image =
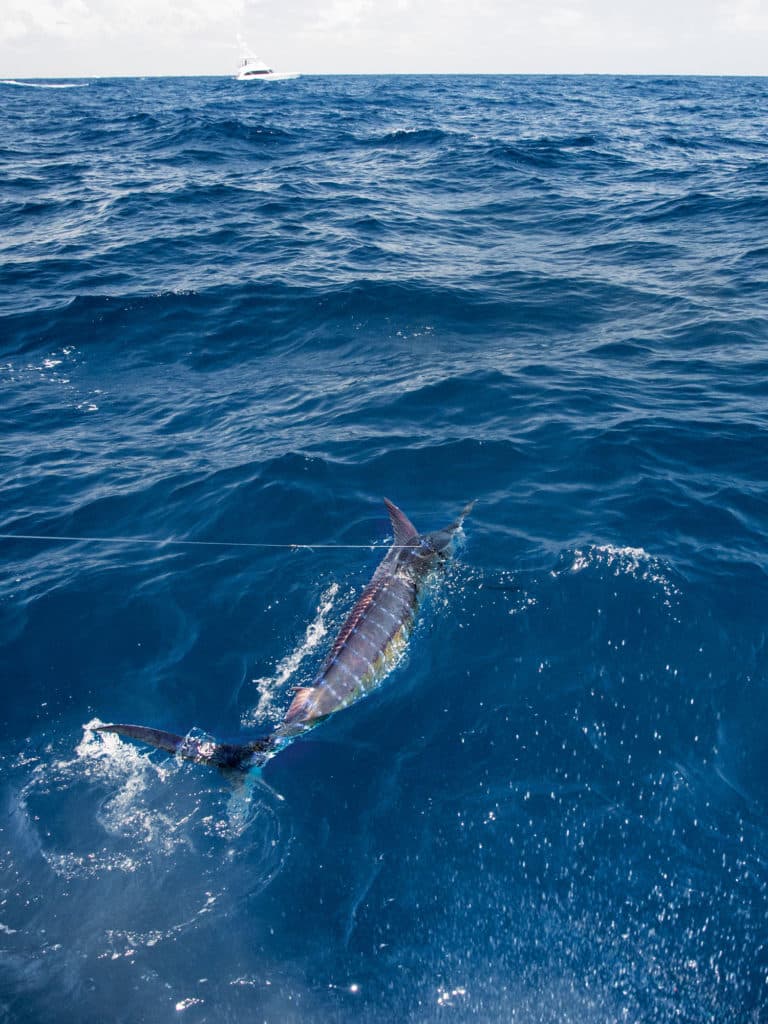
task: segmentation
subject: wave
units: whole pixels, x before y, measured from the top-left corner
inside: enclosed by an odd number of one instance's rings
[[[1,986],[21,1019],[49,1019],[52,995],[65,994],[77,1020],[99,1022],[117,993],[125,1019],[163,1013],[222,1019],[413,1020],[563,1017],[665,1021],[680,1004],[692,1024],[711,1020],[715,995],[727,1019],[768,1019],[761,959],[766,870],[766,610],[768,599],[766,230],[759,203],[768,180],[759,120],[766,84],[743,79],[326,77],[286,90],[244,90],[224,79],[94,81],[95,88],[41,96],[9,85],[0,109],[6,231],[0,237],[1,524],[4,533],[243,542],[223,547],[0,539],[0,658],[3,681]],[[233,742],[279,718],[293,684],[308,682],[352,590],[365,583],[382,553],[332,545],[384,543],[391,529],[380,496],[392,497],[425,530],[446,524],[467,499],[478,499],[449,577],[421,608],[407,666],[384,688],[291,745],[265,769],[266,786],[243,791],[226,778],[80,727],[95,715],[182,731],[195,723]],[[257,543],[325,545],[299,551],[244,546]]]
[[[507,140],[495,140],[487,144],[488,156],[495,160],[507,162],[516,165],[544,169],[555,168],[567,162],[583,165],[586,159],[592,162],[599,160],[608,164],[622,164],[627,159],[620,154],[605,151],[606,141],[600,136],[593,134],[579,134],[559,137],[521,138],[513,141]]]
[[[463,138],[460,134],[438,128],[421,128],[413,127],[393,129],[383,134],[360,138],[359,141],[366,145],[377,147],[389,147],[432,146],[456,138]]]
[[[684,195],[671,198],[649,200],[643,204],[643,208],[631,216],[639,222],[652,223],[673,224],[680,220],[696,221],[701,218],[716,217],[738,221],[745,217],[760,222],[766,219],[765,207],[758,197],[750,193],[742,194],[731,192],[721,194],[705,191],[692,190]]]
[[[294,139],[295,135],[292,131],[280,127],[275,124],[254,124],[243,120],[227,118],[221,119],[207,120],[197,124],[191,133],[193,140],[199,133],[199,137],[208,137],[212,139],[233,139],[237,141],[254,142],[260,143],[264,141],[276,142]]]

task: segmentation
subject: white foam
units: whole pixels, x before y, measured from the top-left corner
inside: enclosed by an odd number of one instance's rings
[[[205,1001],[197,997],[189,997],[179,1001],[175,1005],[175,1010],[180,1013],[192,1006],[201,1004]]]
[[[101,775],[114,779],[123,776],[134,790],[145,787],[139,785],[141,778],[148,772],[163,781],[168,777],[169,769],[152,761],[148,752],[144,752],[132,743],[124,742],[116,733],[96,732],[97,728],[105,723],[96,717],[83,725],[83,738],[75,749],[76,760],[56,762],[55,767],[63,771],[74,768],[79,760],[87,762],[86,773],[92,775]]]
[[[593,545],[585,552],[578,549],[574,552],[574,561],[571,567],[571,572],[578,572],[597,562],[611,567],[615,566],[615,574],[625,573],[634,574],[640,567],[642,563],[652,558],[642,547],[633,547],[629,546],[619,547],[612,545]]]
[[[20,794],[20,801],[26,809],[29,803],[57,797],[79,785],[84,778],[93,783],[94,800],[98,801],[92,812],[105,832],[113,841],[97,849],[59,850],[46,843],[42,844],[41,853],[53,871],[64,878],[94,877],[106,872],[134,873],[151,854],[168,856],[181,844],[188,842],[184,830],[189,816],[178,819],[146,802],[145,793],[155,781],[164,781],[171,769],[152,761],[148,753],[144,753],[132,744],[124,743],[117,735],[93,731],[102,722],[96,717],[84,726],[84,733],[72,759],[37,763]],[[111,794],[105,801],[101,795],[101,785],[106,785]],[[116,849],[114,841],[127,843],[127,850]]]
[[[537,605],[539,601],[535,597],[523,594],[519,603],[509,609],[508,614],[511,616],[524,612]]]
[[[293,651],[278,662],[273,675],[252,680],[260,693],[258,704],[255,708],[243,716],[242,723],[245,727],[251,727],[267,719],[276,720],[280,712],[274,706],[274,700],[286,683],[294,676],[301,664],[318,646],[328,633],[328,618],[339,590],[339,583],[333,583],[322,595],[313,620],[307,627],[303,639]]]
[[[129,929],[108,929],[105,934],[110,951],[100,954],[100,959],[115,959],[134,956],[137,948],[151,948],[169,940],[173,941],[182,933],[199,921],[200,917],[211,912],[216,904],[217,898],[213,893],[206,891],[189,910],[184,919],[163,929],[157,928],[150,928],[145,931]]]
[[[596,567],[605,567],[611,570],[614,576],[627,575],[657,585],[663,590],[667,598],[679,596],[679,590],[670,579],[661,560],[650,554],[642,547],[607,545],[592,545],[587,548],[575,550],[569,571],[575,573]]]
[[[66,346],[50,352],[41,359],[30,362],[14,362],[10,360],[0,363],[0,374],[5,384],[14,384],[24,388],[59,386],[63,389],[64,400],[71,404],[80,411],[97,411],[96,396],[102,393],[95,390],[85,395],[73,380],[73,375],[79,371],[79,356],[74,346]]]
[[[442,1007],[446,1006],[451,1007],[456,1005],[457,999],[467,997],[467,989],[463,986],[458,986],[451,989],[443,987],[438,988],[437,1005]]]

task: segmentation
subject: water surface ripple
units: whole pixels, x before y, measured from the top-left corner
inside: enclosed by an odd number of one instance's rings
[[[376,563],[377,552],[356,549],[270,550],[0,540],[0,659],[3,690],[0,771],[0,1021],[55,1022],[133,1022],[486,1021],[553,1024],[756,1022],[768,1018],[768,316],[768,84],[759,79],[312,77],[272,85],[215,79],[98,81],[68,90],[0,85],[0,217],[0,533],[368,546],[387,540],[386,494],[426,529],[445,524],[470,497],[478,500],[458,562],[426,606],[407,659],[380,690],[286,751],[245,787],[83,728],[98,718],[237,737],[268,729],[321,663],[325,645]]]

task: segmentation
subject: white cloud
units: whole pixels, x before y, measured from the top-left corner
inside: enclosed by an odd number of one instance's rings
[[[332,0],[331,4],[320,12],[308,31],[329,32],[336,32],[340,30],[359,28],[366,16],[374,13],[374,5],[373,0]]]
[[[238,56],[237,37],[239,32],[274,67],[311,72],[372,73],[401,72],[475,72],[764,73],[768,0],[642,0],[476,0],[153,0],[0,0],[0,64],[6,77],[52,75],[233,74]]]
[[[5,15],[0,23],[0,39],[20,38],[25,35],[55,39],[112,39],[128,36],[152,37],[157,34],[196,35],[243,16],[246,6],[245,0],[216,0],[215,5],[208,0],[120,0],[91,0],[90,4],[82,0],[4,0]]]
[[[543,13],[540,20],[544,26],[552,28],[572,28],[581,26],[585,21],[585,15],[583,11],[573,7],[556,7],[551,10]]]
[[[734,33],[768,33],[768,5],[760,0],[736,0],[736,2],[721,5],[720,10],[721,14],[720,19],[725,29]]]
[[[101,4],[103,20],[109,24],[112,31],[120,34],[141,32],[146,33],[168,32],[185,35],[199,34],[230,23],[245,12],[245,0],[218,0],[214,3],[209,0],[123,0],[119,4],[107,0]]]
[[[84,32],[89,33],[92,26],[92,19],[89,11],[83,0],[62,0],[58,3],[47,0],[35,0],[31,4],[20,0],[6,0],[6,11],[9,18],[4,17],[0,27],[0,34],[5,38],[20,38],[26,35],[42,35],[57,38],[70,38]],[[9,36],[9,26],[12,34]]]
[[[28,26],[26,22],[18,18],[10,17],[0,22],[0,43],[12,42],[22,38],[28,33]]]

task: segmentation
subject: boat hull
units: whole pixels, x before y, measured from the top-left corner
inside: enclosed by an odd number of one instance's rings
[[[266,74],[253,75],[245,74],[239,74],[235,77],[237,81],[278,81],[294,79],[301,77],[300,73],[296,72],[271,72]]]

